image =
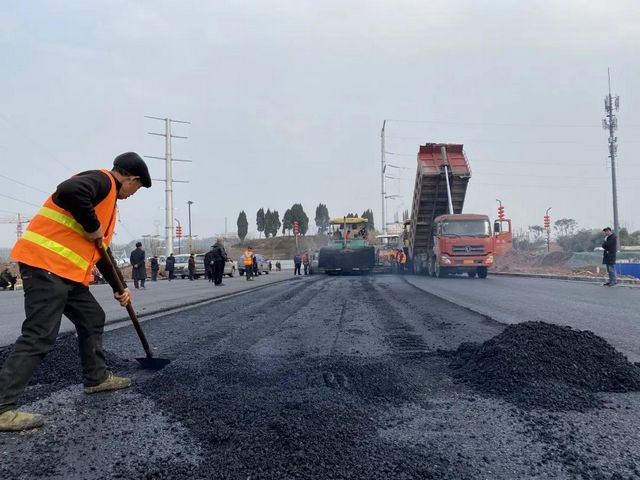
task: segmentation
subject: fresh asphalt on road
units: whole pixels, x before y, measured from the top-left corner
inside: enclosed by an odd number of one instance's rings
[[[474,279],[463,276],[441,278],[407,275],[406,280],[417,287],[505,324],[510,324],[526,321],[541,321],[569,326],[582,330],[590,330],[605,339],[635,362],[640,362],[640,288],[632,286],[603,287],[601,283],[594,283],[534,278],[520,278],[490,275],[485,279]]]
[[[418,289],[398,275],[294,278],[256,291],[152,318],[143,324],[150,339],[173,362],[160,372],[141,371],[131,359],[141,352],[133,327],[127,326],[106,332],[104,344],[117,371],[132,376],[131,389],[89,396],[82,395],[73,337],[62,337],[25,398],[25,409],[46,414],[47,426],[32,432],[0,435],[0,478],[31,479],[152,479],[456,479],[587,479],[640,478],[640,393],[605,394],[606,406],[584,412],[523,410],[502,399],[478,393],[469,386],[455,381],[449,366],[451,352],[463,342],[482,342],[501,332],[506,325]],[[502,288],[491,288],[504,280],[490,278],[487,282],[452,279],[437,284],[430,279],[413,279],[433,288],[485,289],[500,299],[501,291],[521,285],[520,297],[532,289],[527,280],[510,281]],[[576,285],[554,282],[548,291],[561,298]],[[516,318],[525,321],[530,308],[521,300]],[[585,299],[601,291],[581,284]],[[632,296],[636,291],[614,290],[606,294]]]

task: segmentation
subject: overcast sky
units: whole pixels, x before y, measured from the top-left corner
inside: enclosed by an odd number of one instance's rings
[[[640,199],[640,51],[640,4],[637,0],[487,1],[476,0],[312,1],[165,1],[25,1],[3,0],[0,4],[0,45],[2,62],[0,124],[1,216],[31,215],[60,181],[81,170],[111,166],[114,156],[125,151],[163,156],[163,139],[146,133],[162,131],[163,123],[143,118],[147,115],[190,121],[192,125],[175,125],[174,133],[190,138],[174,140],[174,157],[193,159],[193,163],[174,163],[174,178],[191,182],[174,186],[175,215],[187,230],[187,201],[192,199],[192,234],[207,237],[223,232],[227,216],[229,231],[235,231],[239,210],[246,210],[251,230],[255,230],[255,211],[261,207],[284,211],[293,203],[301,202],[312,221],[318,202],[326,203],[332,217],[373,208],[376,223],[380,221],[380,128],[386,118],[388,161],[398,166],[386,190],[401,197],[389,202],[389,216],[410,208],[418,145],[427,142],[463,143],[473,171],[464,211],[495,216],[498,197],[517,228],[540,223],[548,206],[553,219],[574,218],[582,228],[612,224],[611,173],[607,163],[606,132],[602,130],[603,99],[607,91],[607,67],[611,68],[613,94],[620,94],[619,131],[619,205],[621,225],[640,230],[638,207]],[[158,182],[120,204],[121,219],[115,242],[124,243],[146,234],[164,233],[164,183]],[[11,246],[15,239],[15,225],[0,224],[0,246]],[[163,161],[148,160],[153,179],[165,178]]]

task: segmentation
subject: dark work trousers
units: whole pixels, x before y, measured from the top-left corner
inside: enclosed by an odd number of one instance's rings
[[[189,268],[188,271],[188,276],[189,280],[194,280],[194,278],[195,268]]]
[[[301,264],[299,263],[295,263],[294,266],[294,275],[301,275]]]
[[[222,282],[224,271],[225,261],[223,260],[215,260],[213,266],[213,272],[214,284],[219,286]]]
[[[144,265],[140,267],[134,267],[132,270],[132,278],[134,282],[134,287],[139,289],[139,281],[142,288],[145,288],[146,274],[146,268]]]
[[[171,280],[175,278],[174,273],[174,269],[170,269],[172,270],[168,270],[168,279]]]
[[[253,277],[254,272],[253,265],[245,265],[245,273],[247,281],[251,280]]]
[[[158,271],[153,269],[151,271],[151,279],[153,282],[157,281]]]
[[[63,314],[67,316],[76,327],[78,338],[84,386],[94,386],[102,382],[107,376],[107,371],[102,343],[105,319],[105,313],[86,286],[62,278],[45,270],[21,264],[20,271],[23,281],[26,318],[22,326],[22,334],[15,343],[13,352],[6,360],[0,371],[0,412],[15,409],[17,401],[37,368],[54,343],[58,334]]]

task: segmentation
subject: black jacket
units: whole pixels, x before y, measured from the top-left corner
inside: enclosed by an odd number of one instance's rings
[[[602,244],[602,248],[604,249],[603,258],[603,264],[609,265],[613,265],[616,261],[617,245],[617,238],[615,234],[612,234],[605,238]]]
[[[213,259],[213,252],[211,249],[210,251],[206,253],[203,260],[205,268],[206,269],[208,269],[212,267]]]
[[[224,246],[218,243],[215,243],[211,252],[212,252],[214,262],[215,261],[226,261],[227,259],[227,255]]]
[[[135,268],[144,268],[145,264],[145,251],[139,248],[137,248],[131,252],[130,257],[130,261],[131,265]]]
[[[172,256],[168,257],[167,257],[165,265],[165,270],[169,271],[174,270],[175,264],[175,257],[170,257]]]
[[[156,271],[159,270],[159,264],[158,259],[154,258],[151,258],[150,260],[150,264],[152,271]]]

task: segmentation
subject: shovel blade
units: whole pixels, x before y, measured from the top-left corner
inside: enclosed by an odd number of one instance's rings
[[[142,367],[143,369],[152,370],[159,370],[163,368],[171,362],[171,360],[163,358],[146,357],[136,358],[136,359]]]

